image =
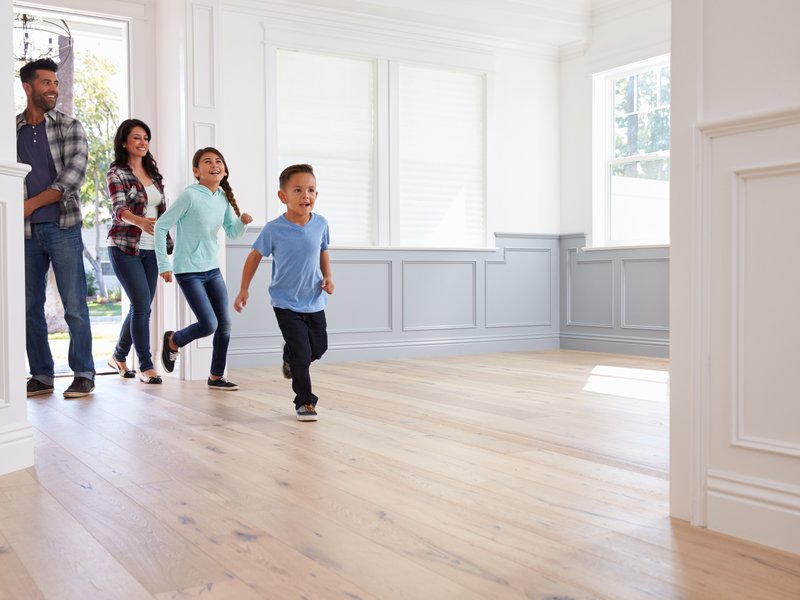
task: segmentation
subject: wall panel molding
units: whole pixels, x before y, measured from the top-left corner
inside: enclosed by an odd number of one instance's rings
[[[339,248],[330,248],[336,291],[328,300],[329,350],[326,361],[371,360],[421,356],[566,348],[650,356],[667,356],[669,345],[667,332],[656,328],[641,330],[604,327],[576,327],[566,325],[565,294],[567,257],[583,246],[584,236],[568,236],[502,233],[496,235],[496,249]],[[269,329],[269,300],[266,293],[270,269],[262,265],[253,281],[248,309],[235,315],[229,358],[232,367],[258,367],[279,362],[282,343],[277,327]],[[658,265],[658,274],[668,259],[668,247],[591,252],[588,265],[600,265],[604,272],[603,287],[609,303],[619,306],[621,259],[642,259],[641,265]],[[237,273],[260,228],[250,227],[244,238],[227,243],[229,266]],[[647,293],[667,297],[666,279]],[[256,299],[255,285],[262,289],[263,296]]]
[[[668,282],[668,272],[669,260],[665,256],[664,258],[624,258],[620,259],[620,283],[621,287],[620,302],[620,328],[627,329],[647,330],[668,332],[669,328],[668,324],[662,325],[656,324],[655,318],[645,322],[635,323],[629,319],[629,309],[631,304],[628,300],[628,288],[630,276],[629,274],[628,265],[640,265],[648,263],[656,265],[662,265],[666,267],[667,274],[666,279]],[[640,303],[645,302],[651,304],[658,299],[648,295],[649,290],[643,290],[640,294],[638,299]],[[665,315],[664,313],[665,321],[668,321],[668,308],[667,303],[664,303]]]
[[[210,109],[217,108],[216,77],[216,34],[215,27],[216,23],[215,6],[194,2],[191,7],[191,21],[192,51],[189,55],[192,60],[192,79],[193,83],[192,103],[195,108]]]
[[[579,234],[560,236],[561,294],[562,319],[560,324],[562,347],[587,351],[638,354],[667,358],[669,352],[668,306],[669,302],[669,246],[653,246],[585,248],[586,236]],[[596,318],[604,313],[605,319]]]
[[[796,202],[800,169],[800,107],[696,124],[696,196],[692,243],[693,248],[691,322],[699,325],[691,330],[692,378],[692,446],[694,450],[692,522],[731,535],[795,552],[800,551],[799,519],[795,471],[800,453],[800,441],[790,424],[798,413],[793,398],[796,385],[790,379],[786,358],[794,354],[795,325],[788,299],[796,296],[800,281],[794,272],[783,268],[775,256],[786,256],[794,249],[795,225],[800,209]]]
[[[553,313],[550,299],[553,293],[553,283],[552,270],[555,263],[552,248],[505,248],[502,261],[485,260],[485,324],[486,328],[499,327],[516,327],[549,326],[553,325]],[[523,257],[527,254],[532,257],[530,269],[518,268],[513,256]],[[507,272],[507,278],[496,282],[492,281],[492,272]],[[509,319],[509,315],[517,316],[517,320]],[[493,318],[493,309],[499,316]],[[535,266],[541,267],[538,271],[533,270]],[[538,257],[539,265],[535,262]],[[501,320],[500,315],[506,319]]]
[[[402,260],[401,267],[403,297],[402,308],[402,331],[423,331],[457,329],[472,329],[477,327],[477,265],[476,261],[414,260]],[[413,272],[423,270],[436,275],[436,277]],[[427,279],[427,286],[421,283],[422,279]]]
[[[610,328],[614,328],[614,311],[615,305],[613,291],[614,286],[613,263],[612,259],[579,259],[579,249],[571,248],[567,251],[566,276],[566,322],[567,326]],[[587,294],[583,297],[587,300],[595,301],[599,300],[607,302],[608,318],[604,320],[592,321],[582,320],[573,316],[579,310],[576,306],[576,289],[585,278],[579,276],[577,267],[580,265],[600,265],[607,266],[606,284],[608,288],[606,294],[591,296]]]
[[[209,123],[197,121],[193,121],[193,137],[195,149],[204,148],[209,146],[214,147],[218,146],[216,139],[216,127],[214,123]]]
[[[732,135],[736,135],[776,128],[780,128],[800,124],[800,107],[789,107],[779,110],[759,112],[721,120],[700,122],[696,126],[698,131],[705,137],[710,139]]]
[[[748,422],[748,378],[753,379],[760,376],[760,385],[770,385],[783,378],[790,379],[791,375],[780,369],[781,373],[770,375],[758,370],[758,375],[754,375],[752,356],[747,356],[752,343],[746,333],[755,327],[757,334],[767,333],[779,324],[772,321],[776,317],[784,323],[788,334],[794,320],[791,313],[793,306],[784,306],[782,311],[772,310],[774,304],[789,296],[790,291],[782,288],[793,278],[789,271],[780,279],[769,277],[773,289],[759,280],[754,283],[753,279],[761,273],[748,275],[748,258],[751,252],[759,252],[764,240],[757,239],[753,245],[750,237],[759,233],[750,231],[754,227],[747,211],[767,215],[771,204],[779,204],[783,198],[788,206],[778,206],[778,212],[787,217],[800,194],[800,162],[783,162],[734,170],[735,183],[732,189],[731,209],[733,221],[731,240],[732,279],[731,285],[732,319],[731,331],[733,358],[731,387],[733,410],[732,445],[753,450],[800,457],[800,440],[785,439],[763,431],[764,426]],[[775,407],[768,408],[772,394],[760,394],[750,401],[759,413],[777,421],[777,427],[782,429],[782,424],[798,420],[798,415],[784,414]],[[774,298],[768,306],[750,306],[749,297],[757,287],[759,297]],[[763,190],[760,198],[752,188],[759,183],[773,183],[773,188],[784,184],[781,190]],[[779,230],[780,225],[769,223],[770,233]],[[795,179],[795,186],[787,188],[787,179]],[[775,250],[771,247],[761,253],[773,254]],[[784,355],[787,348],[778,348],[779,354]],[[793,383],[786,381],[783,386],[792,387]],[[783,304],[794,305],[788,298]],[[756,319],[756,324],[749,324],[752,319]],[[765,264],[759,271],[769,268]],[[761,354],[756,347],[755,354]]]

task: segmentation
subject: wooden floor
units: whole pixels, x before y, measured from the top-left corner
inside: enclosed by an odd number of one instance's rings
[[[312,368],[321,409],[319,423],[297,423],[290,400],[290,387],[277,368],[231,372],[241,391],[228,393],[208,390],[203,382],[168,381],[160,387],[112,376],[100,377],[92,399],[67,401],[60,395],[70,380],[57,380],[57,394],[28,400],[30,418],[35,429],[36,467],[0,478],[0,599],[101,599],[443,599],[792,599],[800,599],[800,558],[695,528],[668,518],[666,361],[612,355],[556,351],[342,364],[319,363]]]

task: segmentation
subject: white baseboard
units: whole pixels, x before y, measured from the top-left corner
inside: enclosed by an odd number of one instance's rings
[[[719,532],[790,552],[800,554],[800,486],[793,485],[716,470],[709,470],[707,474],[707,502],[708,528]]]
[[[669,340],[653,338],[642,338],[606,335],[566,333],[562,332],[560,336],[560,347],[563,349],[624,354],[662,358],[669,358]]]
[[[388,360],[409,358],[506,352],[518,352],[536,350],[559,349],[558,333],[543,334],[514,337],[510,336],[464,338],[371,343],[365,342],[331,344],[322,361],[327,362],[342,362],[376,360]],[[228,350],[228,366],[232,368],[255,368],[280,364],[282,351],[282,339],[274,348],[261,347],[257,348]]]

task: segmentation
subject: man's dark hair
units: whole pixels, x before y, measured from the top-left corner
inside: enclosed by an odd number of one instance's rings
[[[308,173],[315,177],[312,165],[307,164],[296,164],[285,168],[279,177],[279,185],[282,190],[286,184],[293,175],[299,173]]]
[[[43,58],[25,64],[20,70],[20,78],[23,83],[30,83],[37,78],[36,70],[44,70],[56,72],[58,71],[58,64],[51,59],[47,58]]]

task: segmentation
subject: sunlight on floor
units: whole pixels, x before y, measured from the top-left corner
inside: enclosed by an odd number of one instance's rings
[[[635,399],[666,402],[669,396],[668,372],[658,370],[597,365],[592,371],[583,390],[593,392]]]

